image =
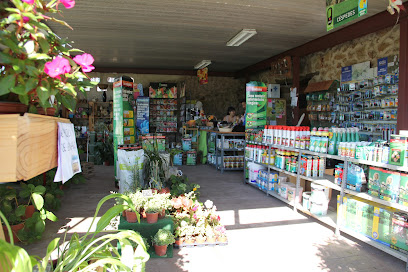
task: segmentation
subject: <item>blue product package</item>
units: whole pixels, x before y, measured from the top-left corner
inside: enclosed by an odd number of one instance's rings
[[[182,153],[180,153],[173,156],[173,165],[180,166],[182,165]]]

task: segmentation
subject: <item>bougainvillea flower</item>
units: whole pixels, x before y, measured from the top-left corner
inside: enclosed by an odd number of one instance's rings
[[[198,205],[195,205],[192,209],[193,211],[197,211],[198,207]]]
[[[44,72],[50,76],[50,77],[55,78],[62,74],[69,73],[71,69],[71,67],[68,60],[60,56],[55,57],[51,62],[47,62],[44,67]]]
[[[81,55],[79,55],[74,57],[74,62],[81,66],[84,73],[85,72],[91,72],[96,67],[92,66],[94,59],[92,55],[85,53]]]
[[[69,9],[74,7],[75,5],[75,0],[59,0],[59,2],[63,4],[66,9]]]
[[[33,5],[35,1],[36,0],[21,0],[24,2],[28,4]]]
[[[29,17],[23,16],[23,22],[25,23],[29,22]]]

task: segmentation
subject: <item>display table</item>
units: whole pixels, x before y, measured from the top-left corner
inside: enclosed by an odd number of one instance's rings
[[[173,258],[173,249],[172,245],[169,245],[167,251],[166,255],[162,256],[158,256],[153,252],[155,251],[151,241],[153,237],[159,229],[164,229],[174,232],[174,224],[172,219],[169,215],[162,219],[159,219],[157,223],[152,224],[146,223],[148,222],[144,219],[142,217],[140,223],[131,223],[127,222],[125,217],[120,216],[120,222],[118,228],[120,230],[133,230],[139,233],[142,237],[147,239],[150,246],[150,248],[148,252],[152,258]]]

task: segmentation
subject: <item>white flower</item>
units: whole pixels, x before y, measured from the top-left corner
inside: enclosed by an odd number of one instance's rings
[[[207,200],[204,204],[207,209],[211,209],[213,206],[213,202],[211,200]]]

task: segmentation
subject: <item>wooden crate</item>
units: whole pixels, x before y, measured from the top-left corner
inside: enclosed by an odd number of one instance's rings
[[[57,166],[58,150],[57,151],[58,122],[70,123],[69,119],[58,118],[34,114],[30,114],[26,113],[23,117],[17,114],[0,115],[0,182],[11,182],[19,180],[28,180]]]

